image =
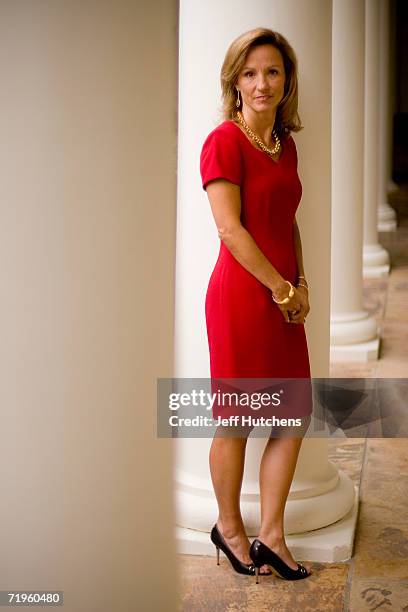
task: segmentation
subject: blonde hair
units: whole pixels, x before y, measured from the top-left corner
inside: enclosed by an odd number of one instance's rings
[[[227,51],[221,70],[222,108],[222,115],[224,120],[233,120],[236,111],[242,109],[242,96],[240,106],[236,107],[237,94],[236,83],[250,51],[255,47],[269,43],[279,50],[282,56],[285,70],[285,77],[284,96],[278,107],[275,122],[275,129],[280,137],[287,135],[292,131],[297,132],[303,128],[298,113],[298,92],[297,59],[293,49],[285,38],[279,33],[266,28],[257,28],[244,33],[233,41]]]

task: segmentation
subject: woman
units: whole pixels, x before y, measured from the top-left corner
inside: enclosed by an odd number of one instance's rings
[[[300,236],[295,215],[301,196],[301,186],[297,173],[297,157],[295,144],[290,134],[301,129],[297,108],[297,61],[293,50],[283,36],[268,29],[258,28],[240,36],[229,47],[221,71],[224,122],[209,134],[202,148],[200,165],[203,187],[207,193],[221,242],[219,256],[209,283],[206,299],[206,317],[212,379],[229,378],[311,378],[304,322],[309,311],[308,288],[304,271]],[[261,524],[259,535],[251,545],[245,533],[239,502],[249,428],[243,437],[225,436],[218,429],[210,449],[210,470],[220,513],[211,533],[211,540],[216,545],[218,562],[221,548],[237,572],[248,574],[270,574],[269,565],[284,578],[292,580],[306,578],[311,570],[296,563],[286,545],[284,535],[284,510],[303,437],[268,438],[260,466]],[[308,417],[312,404],[306,400],[302,415]]]

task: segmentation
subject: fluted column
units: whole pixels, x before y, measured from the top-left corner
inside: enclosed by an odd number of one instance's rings
[[[366,0],[365,37],[365,117],[364,126],[365,130],[364,147],[364,226],[363,271],[365,277],[379,277],[389,275],[389,259],[388,252],[378,243],[378,203],[379,143],[378,129],[379,121],[379,74],[380,52],[379,42],[380,38],[380,11],[379,0]]]
[[[300,66],[300,114],[306,129],[295,136],[299,157],[299,171],[303,185],[303,201],[297,217],[301,230],[306,271],[311,290],[312,309],[306,326],[313,375],[317,377],[329,376],[330,290],[331,94],[331,3],[324,0],[311,0],[305,4],[292,0],[255,1],[251,3],[238,3],[234,0],[224,0],[222,8],[228,19],[216,19],[220,6],[217,1],[182,0],[180,4],[179,139],[178,193],[176,329],[176,377],[209,377],[209,361],[205,322],[204,303],[208,280],[218,254],[219,242],[207,197],[201,186],[199,171],[199,155],[204,138],[217,125],[220,96],[219,72],[228,45],[240,34],[261,24],[281,32],[287,37],[298,54]],[[351,482],[328,458],[326,439],[307,439],[303,442],[285,513],[285,529],[294,554],[322,561],[345,559],[350,554],[355,514],[354,489]],[[175,441],[177,452],[176,495],[179,551],[192,553],[215,554],[209,539],[209,531],[218,514],[208,466],[209,439],[180,439]],[[248,534],[253,537],[259,530],[260,508],[258,475],[259,461],[266,439],[250,438],[247,447],[245,474],[242,490],[242,512]],[[316,531],[304,538],[301,533],[312,529]],[[326,525],[330,525],[331,536],[325,537]],[[211,46],[208,45],[208,32],[211,32]]]
[[[363,189],[364,171],[363,162],[364,140],[364,45],[365,11],[364,0],[333,0],[332,92],[332,243],[331,260],[332,264],[331,305],[331,361],[364,361],[377,358],[379,344],[376,321],[362,308],[362,248],[363,226]]]
[[[395,210],[388,204],[388,191],[389,181],[391,177],[391,137],[392,123],[390,81],[390,8],[390,0],[381,0],[380,5],[380,89],[379,100],[380,104],[379,121],[379,173],[378,192],[379,196],[378,207],[378,231],[395,231],[397,226]]]

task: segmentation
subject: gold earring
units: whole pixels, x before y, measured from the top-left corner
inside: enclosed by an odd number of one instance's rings
[[[240,100],[240,92],[237,88],[237,96],[236,103],[236,107],[239,108],[241,103]]]

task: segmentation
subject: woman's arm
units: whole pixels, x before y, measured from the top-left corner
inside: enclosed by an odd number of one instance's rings
[[[231,253],[242,266],[273,292],[273,296],[279,301],[287,297],[289,292],[289,286],[281,275],[265,256],[259,248],[250,234],[242,225],[240,219],[241,202],[240,197],[240,187],[222,179],[218,179],[209,183],[206,189],[217,228],[219,236]],[[288,321],[287,310],[300,308],[296,288],[295,293],[289,302],[279,306],[285,317]]]
[[[297,268],[298,276],[305,276],[303,261],[302,247],[300,233],[296,218],[294,218],[293,226],[294,246],[297,264]]]
[[[294,246],[297,264],[297,269],[298,281],[300,276],[305,277],[301,239],[299,228],[295,217],[293,224],[293,228]],[[297,323],[300,322],[302,323],[309,312],[310,308],[308,297],[308,289],[303,286],[298,286],[298,291],[300,295],[300,309],[298,313],[292,316],[292,320]],[[305,278],[301,279],[302,285],[305,281]]]

